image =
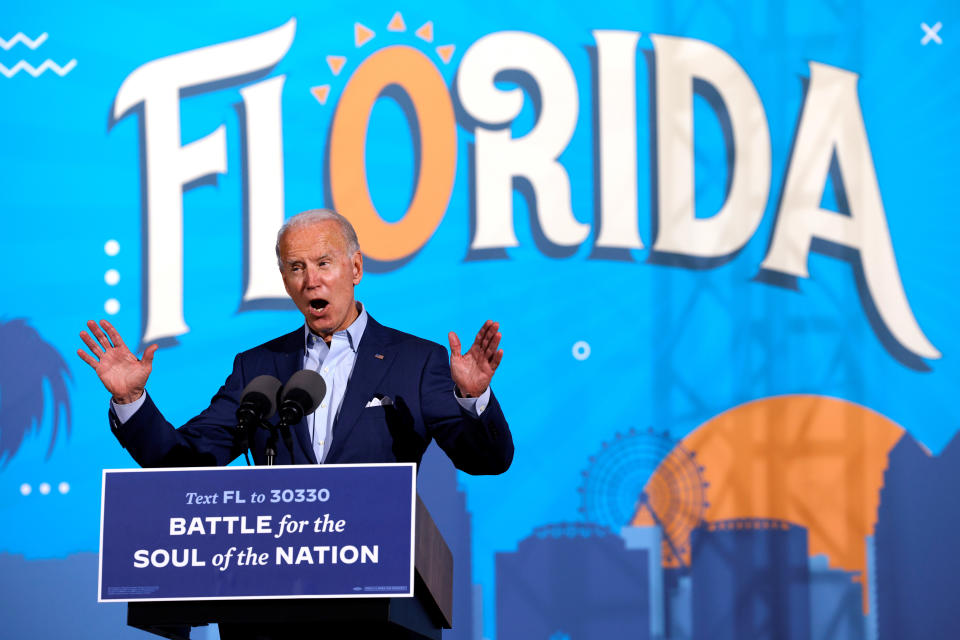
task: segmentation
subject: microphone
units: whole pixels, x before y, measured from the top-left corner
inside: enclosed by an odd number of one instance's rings
[[[253,379],[242,392],[240,404],[236,412],[236,417],[240,425],[245,428],[255,428],[260,426],[263,421],[267,420],[277,412],[277,400],[281,387],[281,382],[275,377],[268,375],[260,375]]]
[[[297,424],[306,415],[313,413],[321,402],[326,392],[326,385],[321,375],[312,370],[304,369],[293,374],[281,391],[279,411],[281,428]]]
[[[275,414],[277,409],[277,400],[282,383],[275,377],[268,375],[260,375],[253,379],[242,392],[240,404],[236,412],[236,417],[241,434],[246,434],[246,449],[250,449],[252,434],[257,428],[265,424],[267,420]]]

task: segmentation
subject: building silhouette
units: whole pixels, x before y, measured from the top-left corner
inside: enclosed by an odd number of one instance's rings
[[[865,636],[867,640],[878,640],[879,636],[878,625],[878,617],[877,612],[878,608],[876,575],[877,575],[876,559],[875,536],[867,536],[866,540],[867,558],[867,577],[869,604],[868,612],[865,620],[866,628]]]
[[[692,555],[691,569],[692,587],[693,639],[698,640],[811,640],[810,623],[811,618],[807,537],[807,529],[780,520],[758,519],[737,519],[707,523],[695,529],[691,537]]]
[[[3,621],[0,636],[6,639],[107,638],[114,640],[144,640],[148,636],[142,631],[126,625],[126,606],[114,604],[101,604],[96,601],[98,568],[98,557],[96,553],[86,552],[53,559],[27,559],[22,555],[0,552],[0,597]],[[193,629],[193,639],[203,639],[206,627]]]
[[[691,640],[693,636],[692,583],[690,568],[667,568],[663,569],[666,610],[665,626],[669,640]]]
[[[854,581],[860,573],[829,568],[827,555],[819,555],[809,558],[810,576],[811,638],[818,640],[866,640],[866,620],[863,610],[862,585]]]
[[[646,640],[650,638],[649,593],[649,556],[645,549],[627,549],[623,539],[608,529],[591,523],[578,522],[540,527],[519,543],[516,552],[497,553],[495,560],[497,599],[497,640],[522,640],[558,638],[577,640],[606,640],[625,638]]]
[[[442,632],[444,640],[480,640],[475,623],[482,619],[481,611],[476,611],[472,573],[472,544],[471,517],[466,507],[466,494],[458,488],[456,470],[449,458],[434,443],[425,452],[418,473],[417,490],[452,553],[454,565],[453,606],[453,628]]]
[[[906,433],[890,452],[888,469],[885,473],[874,539],[876,570],[877,625],[879,640],[895,640],[906,638],[944,639],[960,637],[960,554],[956,553],[957,532],[960,528],[960,500],[956,496],[960,483],[960,435],[956,435],[939,456],[934,457]]]
[[[647,551],[649,562],[649,573],[648,577],[649,591],[650,632],[650,640],[662,640],[666,637],[665,626],[664,580],[662,561],[662,553],[663,537],[661,529],[657,524],[652,526],[626,526],[621,529],[620,534],[623,539],[628,550],[638,549]]]

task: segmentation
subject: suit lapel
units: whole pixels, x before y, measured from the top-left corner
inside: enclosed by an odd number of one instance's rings
[[[379,389],[379,384],[390,367],[396,354],[390,342],[387,330],[368,315],[368,322],[361,339],[355,363],[333,431],[333,443],[330,451],[326,458],[329,462],[335,462],[367,403],[372,399]]]
[[[303,368],[304,350],[304,330],[302,326],[297,330],[285,336],[281,350],[274,353],[274,361],[278,379],[285,384],[294,373]],[[305,418],[291,429],[305,457],[313,464],[317,462]]]

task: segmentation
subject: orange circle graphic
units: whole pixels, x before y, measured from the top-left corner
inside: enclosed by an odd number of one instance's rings
[[[827,555],[831,567],[859,573],[861,583],[866,585],[867,558],[866,537],[873,535],[889,452],[904,433],[904,429],[886,417],[864,407],[841,399],[808,395],[792,395],[757,400],[729,410],[704,423],[681,441],[702,467],[709,504],[704,515],[705,523],[746,518],[784,520],[808,528],[809,555]],[[658,468],[646,488],[653,511],[667,510],[671,498],[658,488],[665,485]],[[688,540],[678,540],[674,545],[685,549],[685,557],[671,559],[670,566],[690,565]],[[632,524],[647,525],[650,516],[638,512]],[[864,587],[864,609],[868,592]]]

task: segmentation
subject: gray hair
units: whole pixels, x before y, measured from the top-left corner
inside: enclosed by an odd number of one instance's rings
[[[314,209],[299,213],[286,220],[278,231],[275,249],[279,268],[283,270],[283,266],[280,254],[280,242],[285,233],[290,229],[330,220],[335,221],[339,226],[343,237],[346,242],[348,250],[351,255],[360,250],[358,238],[355,230],[348,219],[331,209]]]

